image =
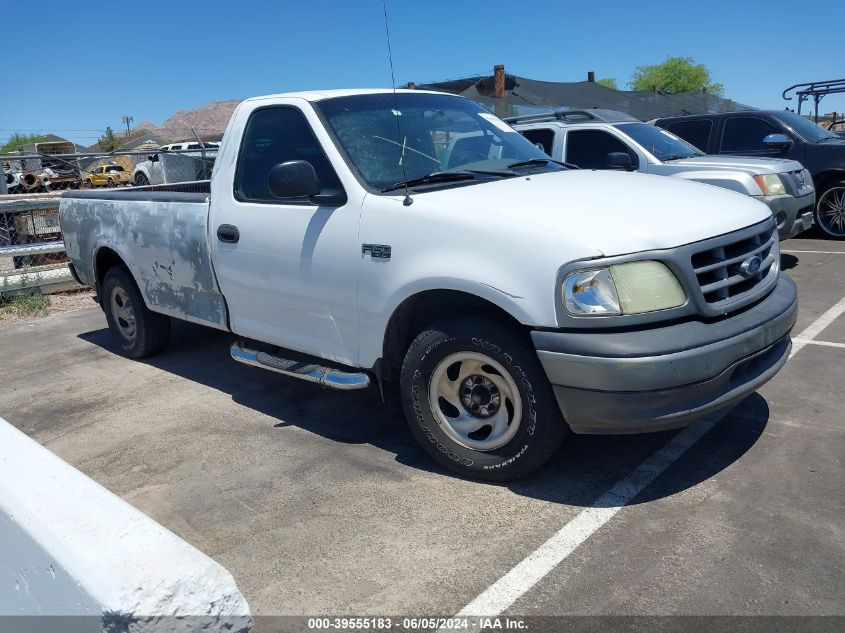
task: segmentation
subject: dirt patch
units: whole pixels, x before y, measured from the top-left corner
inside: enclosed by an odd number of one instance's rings
[[[11,300],[0,304],[0,327],[24,319],[29,319],[75,311],[96,306],[94,299],[94,291],[88,288],[78,290],[42,296],[39,295],[39,301],[26,300],[22,301]]]

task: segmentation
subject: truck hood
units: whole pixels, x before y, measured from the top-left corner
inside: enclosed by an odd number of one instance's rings
[[[561,244],[579,243],[596,251],[598,255],[610,256],[680,246],[737,230],[771,218],[770,208],[748,196],[708,185],[660,176],[610,171],[568,170],[511,178],[473,185],[415,194],[414,204],[420,212],[460,214],[461,220],[471,225],[481,222],[487,226],[496,221],[503,233],[514,236],[521,230],[559,235]]]
[[[667,161],[663,164],[674,166],[693,167],[699,169],[733,171],[742,171],[752,175],[790,172],[802,169],[802,165],[796,161],[788,159],[770,158],[756,158],[721,155],[708,155]]]

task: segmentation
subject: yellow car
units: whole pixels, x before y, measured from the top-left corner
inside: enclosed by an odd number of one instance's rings
[[[87,187],[95,187],[100,186],[113,187],[129,183],[132,179],[132,174],[124,169],[121,165],[111,164],[112,165],[99,166],[86,173],[83,184]]]

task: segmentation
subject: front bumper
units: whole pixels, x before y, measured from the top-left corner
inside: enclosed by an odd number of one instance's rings
[[[638,433],[674,428],[706,415],[726,408],[754,391],[774,376],[786,362],[791,346],[789,335],[797,316],[797,294],[794,282],[782,273],[776,287],[764,300],[736,315],[715,323],[692,321],[627,332],[566,332],[534,331],[532,338],[563,415],[572,430],[578,433]]]
[[[772,215],[775,220],[779,235],[781,241],[792,237],[810,228],[813,223],[813,214],[816,197],[815,192],[799,197],[790,194],[771,196],[762,196],[755,198],[766,204],[772,210]]]

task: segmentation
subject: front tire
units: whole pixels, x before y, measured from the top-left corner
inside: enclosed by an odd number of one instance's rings
[[[511,330],[497,323],[478,318],[437,322],[418,335],[408,350],[402,368],[400,386],[404,411],[413,434],[433,459],[450,470],[469,477],[492,481],[509,481],[527,475],[546,463],[560,444],[568,429],[563,420],[545,374],[531,345]]]
[[[816,206],[815,223],[827,237],[835,239],[845,239],[845,181],[840,181],[821,193]]]
[[[170,333],[170,317],[149,311],[133,279],[127,269],[121,266],[110,268],[104,279],[102,291],[102,304],[110,329],[125,356],[132,358],[141,358],[153,355],[164,350],[168,345]]]
[[[141,173],[137,173],[135,176],[134,181],[135,186],[146,186],[150,184],[148,179],[145,174]]]

